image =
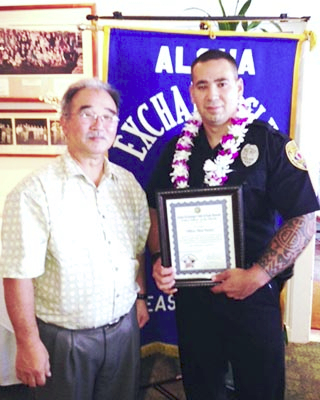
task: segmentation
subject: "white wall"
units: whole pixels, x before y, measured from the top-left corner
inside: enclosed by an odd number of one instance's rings
[[[302,90],[300,94],[302,100],[298,123],[300,133],[297,139],[302,150],[307,157],[312,176],[316,182],[319,159],[318,152],[320,139],[319,125],[316,117],[319,113],[319,103],[315,98],[320,91],[319,67],[320,63],[320,44],[311,52],[305,51],[305,71]],[[300,342],[305,342],[309,340],[311,312],[312,284],[312,275],[314,247],[314,243],[299,259],[296,264],[295,275],[290,285],[287,315],[287,320],[290,330],[290,340]],[[221,16],[218,0],[165,0],[155,3],[149,0],[132,1],[128,0],[96,0],[97,14],[101,16],[111,16],[114,11],[120,11],[125,15],[174,15],[178,16],[189,15],[202,15],[200,11],[195,9],[188,12],[187,8],[201,8],[213,16]],[[276,17],[285,12],[290,17],[312,16],[306,28],[312,30],[320,37],[320,14],[318,10],[318,2],[313,0],[305,0],[301,3],[290,0],[269,0],[265,2],[258,0],[253,0],[248,16],[259,16]],[[17,181],[28,172],[49,160],[45,158],[36,158],[0,157],[0,219],[4,196]],[[0,0],[0,6],[13,5],[69,4],[72,2],[63,0],[34,1],[22,0],[18,1],[12,0]],[[227,13],[232,15],[236,1],[225,0]],[[97,25],[104,25],[105,21],[100,19]],[[79,0],[75,3],[89,3]],[[101,63],[101,50],[99,54]],[[239,3],[244,4],[244,0]]]

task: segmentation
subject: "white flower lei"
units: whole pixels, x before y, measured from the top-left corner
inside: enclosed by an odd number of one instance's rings
[[[250,109],[247,105],[243,97],[239,103],[236,115],[228,126],[228,132],[220,139],[221,147],[215,160],[213,161],[210,159],[206,160],[203,167],[205,173],[204,182],[207,186],[222,186],[228,179],[228,175],[231,171],[230,166],[239,155],[240,144],[244,141],[247,130],[246,126],[254,119]],[[203,122],[199,114],[196,110],[192,115],[191,119],[187,121],[182,130],[180,137],[177,142],[172,164],[171,180],[175,188],[180,189],[189,187],[189,167],[187,163],[192,152],[193,142],[194,138],[198,135],[199,129]]]

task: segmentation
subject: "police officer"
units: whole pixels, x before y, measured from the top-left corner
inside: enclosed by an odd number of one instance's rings
[[[319,207],[305,164],[294,141],[262,121],[254,120],[243,98],[243,80],[238,77],[236,61],[228,54],[218,50],[209,50],[197,58],[191,66],[192,82],[190,89],[191,98],[198,111],[183,129],[181,134],[170,141],[162,154],[149,183],[147,190],[152,222],[149,238],[149,247],[153,257],[153,276],[159,289],[169,294],[175,293],[180,356],[185,391],[188,400],[226,400],[225,377],[230,362],[232,366],[236,395],[239,400],[280,400],[284,398],[284,378],[285,372],[283,335],[279,299],[284,282],[292,275],[294,261],[307,245],[315,231],[314,213]],[[211,279],[218,284],[211,288],[206,287],[176,288],[174,269],[161,266],[161,261],[155,193],[161,189],[201,188],[222,185],[242,185],[245,261],[243,268],[232,268],[218,274]],[[279,214],[283,222],[279,228]]]

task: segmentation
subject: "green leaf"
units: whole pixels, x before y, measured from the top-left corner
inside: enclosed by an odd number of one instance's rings
[[[226,31],[230,30],[230,28],[229,23],[225,22],[219,22],[218,24],[220,32],[221,31]]]
[[[248,25],[247,30],[249,31],[254,29],[259,26],[261,22],[255,22],[257,21],[253,22],[252,22]]]
[[[230,30],[235,31],[236,31],[238,24],[238,22],[233,22],[231,23],[230,21],[229,26],[230,24]]]
[[[281,33],[282,31],[282,30],[281,26],[277,23],[273,21],[271,21],[271,24],[275,26]]]
[[[222,2],[222,0],[218,0],[219,2],[219,3],[223,16],[226,17],[225,9],[224,8]]]
[[[237,28],[239,24],[239,22],[218,22],[219,30],[224,31],[236,31]],[[254,29],[258,27],[262,22],[260,21],[255,21],[248,23],[248,21],[242,21],[241,24],[244,31],[249,31]],[[246,13],[251,5],[252,1],[253,0],[247,0],[241,8],[238,14],[238,16],[245,16]],[[218,0],[223,16],[223,17],[227,17],[223,4],[223,0]],[[280,25],[272,21],[269,21],[280,31],[282,31]],[[238,6],[239,0],[237,2],[235,13],[236,14]],[[261,31],[267,32],[266,30],[260,27]]]
[[[251,4],[251,0],[249,0],[242,6],[241,10],[240,10],[238,15],[240,16],[244,16],[247,11],[249,8]]]
[[[248,27],[248,22],[242,22],[242,24],[241,24],[244,31],[248,31],[249,30]]]
[[[219,22],[218,24],[220,32],[221,31],[235,31],[237,29],[238,23],[239,22]]]

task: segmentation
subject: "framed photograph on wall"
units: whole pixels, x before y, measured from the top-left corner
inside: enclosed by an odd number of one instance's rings
[[[66,148],[64,136],[59,121],[59,114],[54,110],[15,110],[11,111],[5,110],[0,110],[0,156],[52,156],[60,154],[65,151]]]
[[[67,87],[73,82],[82,78],[95,76],[97,72],[96,37],[94,29],[78,28],[87,23],[86,16],[95,13],[95,4],[67,4],[65,5],[0,6],[1,19],[0,26],[0,101],[36,101],[47,96],[60,98]]]

